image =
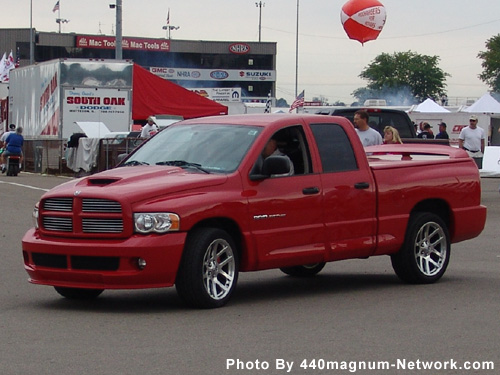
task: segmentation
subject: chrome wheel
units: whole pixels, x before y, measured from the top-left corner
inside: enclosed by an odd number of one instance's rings
[[[416,236],[415,251],[415,258],[417,266],[423,275],[431,277],[439,273],[443,267],[448,256],[448,243],[446,235],[442,227],[438,224],[434,222],[428,222],[420,228]]]
[[[417,212],[412,214],[409,221],[404,243],[399,252],[391,255],[391,259],[392,265],[398,277],[404,281],[411,283],[418,283],[425,284],[432,283],[440,279],[445,272],[449,262],[450,254],[450,241],[447,226],[444,220],[436,214],[427,212]]]
[[[208,294],[215,300],[220,300],[226,297],[232,289],[236,271],[235,260],[233,250],[227,241],[223,239],[215,239],[209,246],[204,256],[203,263],[203,284]]]
[[[237,284],[239,268],[239,255],[235,241],[226,231],[216,228],[199,228],[192,231],[188,236],[176,279],[176,288],[180,297],[190,306],[202,308],[216,308],[225,305],[230,298]]]

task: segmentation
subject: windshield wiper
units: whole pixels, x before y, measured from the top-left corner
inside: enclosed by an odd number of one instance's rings
[[[194,168],[205,173],[209,174],[210,172],[202,167],[201,164],[188,162],[187,161],[179,160],[170,160],[172,161],[167,161],[157,162],[156,165],[160,165],[177,166],[183,168]]]
[[[123,164],[125,166],[130,166],[145,165],[149,165],[149,163],[135,160],[130,160],[132,161],[128,161]]]

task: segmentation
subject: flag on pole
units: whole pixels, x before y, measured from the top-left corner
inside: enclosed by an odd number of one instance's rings
[[[15,68],[18,68],[20,65],[20,53],[19,46],[16,51],[16,55]]]
[[[271,111],[271,92],[269,92],[268,95],[266,103],[266,105],[264,113],[270,113]]]
[[[0,61],[0,77],[2,76],[5,69],[6,54],[4,51],[4,53],[1,60]]]
[[[304,89],[297,97],[292,104],[290,108],[289,112],[291,112],[295,109],[299,107],[303,107],[304,105]]]
[[[168,9],[167,17],[166,21],[167,27],[170,23],[170,9]]]
[[[15,64],[12,51],[11,51],[7,59],[4,60],[3,66],[0,70],[3,70],[0,76],[0,82],[9,82],[10,71],[15,68]]]
[[[59,1],[57,1],[57,2],[53,8],[53,10],[51,11],[55,12],[59,10],[60,9],[59,5]]]

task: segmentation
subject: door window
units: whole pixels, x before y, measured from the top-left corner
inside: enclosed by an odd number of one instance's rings
[[[342,127],[336,124],[312,124],[311,128],[317,144],[321,160],[324,173],[357,170],[358,167],[353,148],[347,135]]]

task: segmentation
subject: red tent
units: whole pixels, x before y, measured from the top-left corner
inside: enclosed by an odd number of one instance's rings
[[[178,85],[155,75],[134,63],[133,70],[132,117],[134,121],[146,120],[149,115],[165,114],[182,116],[185,119],[205,116],[220,115],[227,115],[229,111],[227,107],[209,99],[205,98]]]

